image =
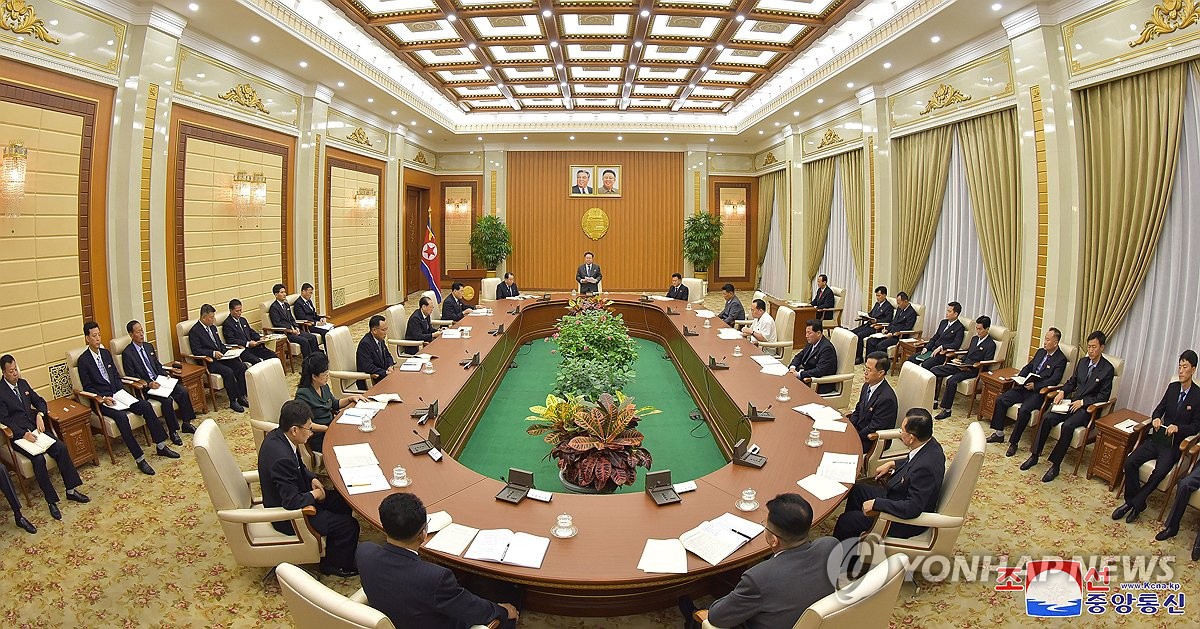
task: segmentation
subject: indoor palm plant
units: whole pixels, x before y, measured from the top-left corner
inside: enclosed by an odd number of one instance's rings
[[[690,262],[697,273],[706,273],[709,267],[716,258],[723,229],[723,225],[720,215],[704,212],[698,212],[688,217],[685,221],[683,240],[683,255],[686,261]]]
[[[530,435],[544,435],[544,440],[553,446],[549,455],[556,459],[564,485],[594,492],[611,492],[622,486],[632,485],[636,480],[638,467],[651,468],[652,456],[642,445],[645,436],[635,428],[641,419],[661,411],[649,406],[638,408],[631,398],[617,392],[615,396],[609,393],[601,394],[595,403],[569,395],[566,400],[548,395],[546,406],[530,407],[538,415],[527,418],[538,423],[526,429]]]
[[[492,215],[483,215],[476,223],[472,230],[469,243],[474,257],[488,270],[494,272],[503,260],[512,253],[511,240],[511,235],[508,228],[499,217]]]

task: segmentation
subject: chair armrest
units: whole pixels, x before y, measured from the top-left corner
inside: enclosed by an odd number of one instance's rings
[[[849,373],[847,374],[837,374],[829,376],[808,378],[807,381],[813,384],[832,384],[854,380],[854,373]]]
[[[976,362],[974,366],[982,371],[985,367],[990,369],[1001,364],[1003,360],[995,359],[983,361]]]
[[[424,346],[426,342],[418,340],[396,339],[389,339],[384,342],[389,345],[404,347],[415,347],[419,348]]]
[[[1058,385],[1052,386],[1044,387],[1038,391],[1040,393],[1048,398],[1053,397],[1051,394],[1057,393],[1058,391],[1062,390],[1062,386]]]
[[[1182,441],[1180,445],[1180,449],[1181,453],[1186,453],[1200,438],[1200,434],[1196,434],[1186,438]]]
[[[258,483],[260,482],[260,479],[258,470],[248,470],[242,472],[243,477],[248,485]]]
[[[305,320],[296,320],[297,328],[302,331],[306,331],[314,325],[313,322]]]
[[[298,520],[303,518],[305,509],[291,510],[280,507],[272,507],[260,509],[240,509],[218,510],[217,515],[220,520],[242,524],[263,523],[269,523],[290,520]],[[313,515],[317,511],[313,507]]]
[[[902,432],[900,429],[886,429],[873,433],[869,433],[868,438],[873,441],[893,440],[900,439]]]
[[[213,358],[201,355],[189,354],[185,357],[198,364],[207,366],[206,365],[214,360]]]
[[[908,338],[912,337],[920,341],[919,336],[919,332],[915,330],[903,330],[895,331],[889,330],[889,333],[901,338]]]
[[[1095,403],[1089,406],[1087,410],[1095,419],[1097,413],[1101,410],[1108,406],[1115,405],[1115,400],[1107,400],[1109,401]]]
[[[793,341],[760,341],[756,344],[761,348],[785,348],[793,346]]]
[[[453,320],[431,319],[431,325],[439,327],[449,327],[455,323]]]
[[[12,440],[14,437],[12,430],[8,426],[4,424],[0,424],[0,430],[8,440]]]
[[[735,326],[741,326],[752,325],[755,320],[751,319],[738,319],[733,322]]]
[[[344,371],[330,370],[329,373],[331,377],[341,380],[372,380],[372,375],[368,373],[356,371]]]
[[[121,378],[123,384],[137,391],[141,391],[147,387],[147,382],[137,378],[126,376]]]
[[[879,512],[879,518],[886,521],[911,525],[915,526],[937,528],[949,528],[962,526],[964,519],[963,517],[948,516],[943,514],[926,512],[920,514],[914,518],[908,519],[900,518],[885,512]]]
[[[354,602],[366,605],[368,602],[367,596],[365,594],[364,589],[360,587],[359,589],[348,597],[348,599]]]

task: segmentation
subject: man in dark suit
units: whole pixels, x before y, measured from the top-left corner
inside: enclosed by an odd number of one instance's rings
[[[594,194],[594,187],[590,186],[590,180],[591,172],[584,169],[580,169],[576,171],[576,184],[571,189],[571,194]]]
[[[371,374],[373,383],[393,372],[395,362],[385,342],[389,328],[389,324],[383,315],[373,315],[369,321],[369,332],[361,339],[356,352],[356,367],[358,371]],[[369,384],[364,381],[357,381],[359,390],[366,390]]]
[[[515,276],[510,272],[506,272],[503,276],[502,282],[497,285],[496,292],[496,299],[498,300],[510,297],[516,297],[520,295],[519,289],[515,283]]]
[[[577,281],[579,284],[579,292],[582,294],[594,293],[598,291],[598,285],[602,278],[602,274],[599,265],[593,263],[593,253],[589,251],[584,254],[584,263],[579,266],[577,270]]]
[[[836,350],[830,340],[822,334],[823,325],[820,319],[811,319],[806,322],[805,333],[806,347],[793,358],[789,367],[790,372],[795,373],[796,377],[807,384],[813,378],[829,376],[835,374],[837,370],[837,359]],[[835,390],[836,384],[821,384],[815,389],[819,393],[827,393]]]
[[[1055,426],[1062,424],[1060,436],[1049,457],[1051,466],[1043,477],[1042,482],[1050,482],[1058,476],[1060,465],[1069,447],[1075,429],[1089,425],[1090,419],[1088,408],[1091,404],[1109,401],[1114,373],[1114,366],[1102,355],[1106,339],[1103,332],[1095,331],[1087,337],[1087,354],[1077,365],[1075,373],[1053,399],[1053,404],[1059,404],[1065,399],[1073,400],[1067,413],[1047,412],[1041,422],[1031,455],[1019,468],[1024,471],[1036,465],[1051,431]]]
[[[747,629],[769,629],[793,626],[810,605],[835,591],[835,585],[827,570],[831,555],[839,551],[837,540],[828,536],[808,539],[813,517],[810,504],[800,494],[784,493],[767,502],[766,540],[772,552],[770,558],[746,570],[730,593],[714,601],[707,610],[707,619],[711,624],[722,627],[743,627]]]
[[[869,319],[861,319],[863,324],[852,330],[858,338],[856,352],[856,359],[855,364],[861,364],[864,350],[864,340],[869,336],[878,332],[891,322],[895,309],[887,299],[887,288],[883,285],[875,287],[875,303],[868,314]]]
[[[722,288],[723,296],[726,302],[724,309],[719,313],[718,317],[728,325],[733,326],[735,321],[746,319],[744,307],[736,295],[734,287],[731,283],[726,283]]]
[[[937,387],[943,387],[940,400],[941,412],[934,418],[940,420],[949,418],[958,383],[978,376],[979,370],[975,365],[980,362],[993,360],[997,349],[995,341],[990,336],[988,331],[991,323],[990,316],[980,316],[975,323],[975,333],[965,354],[959,359],[934,366],[930,370],[937,379],[935,387],[935,396]]]
[[[670,282],[670,286],[666,294],[666,298],[688,301],[689,297],[689,291],[688,287],[682,284],[682,275],[677,272],[672,274]]]
[[[433,310],[433,299],[423,295],[420,300],[418,309],[410,315],[406,327],[405,340],[413,340],[429,342],[443,334],[441,330],[434,330],[431,321],[431,314]],[[411,355],[416,355],[418,348],[414,347],[404,347],[404,352]]]
[[[132,319],[126,326],[132,341],[122,352],[122,360],[126,375],[146,382],[146,395],[162,386],[154,380],[160,376],[168,375],[178,378],[180,374],[169,373],[171,369],[178,369],[179,365],[173,363],[170,369],[163,365],[160,361],[153,345],[145,341],[145,332],[141,323]],[[182,441],[176,431],[180,429],[185,433],[194,433],[195,429],[192,423],[196,416],[189,393],[179,382],[166,399],[159,397],[164,421],[171,430],[171,441],[177,445],[182,445]],[[174,410],[178,405],[178,413]]]
[[[1200,489],[1200,467],[1196,467],[1185,477],[1179,480],[1177,484],[1171,510],[1164,524],[1163,528],[1154,538],[1159,541],[1165,541],[1176,536],[1184,513],[1194,492]],[[1191,551],[1191,557],[1192,561],[1200,560],[1200,532],[1198,532]]]
[[[239,357],[245,364],[252,365],[267,360],[278,358],[277,354],[264,343],[261,336],[248,322],[243,315],[243,306],[241,300],[234,299],[229,302],[229,314],[222,325],[222,333],[226,344],[245,348]]]
[[[869,338],[865,340],[865,347],[864,351],[868,354],[876,352],[882,352],[886,353],[889,348],[897,344],[900,338],[897,333],[905,331],[913,331],[916,325],[917,313],[910,303],[908,294],[902,291],[896,294],[897,304],[891,322],[886,325],[887,331],[882,338]]]
[[[1058,350],[1062,332],[1051,326],[1044,335],[1043,347],[1038,350],[1026,366],[1019,372],[1018,377],[1026,378],[1025,382],[1010,389],[996,399],[993,415],[990,424],[994,432],[987,439],[987,443],[1002,443],[1004,439],[1004,425],[1008,410],[1012,405],[1019,405],[1017,420],[1005,457],[1015,456],[1023,432],[1030,422],[1032,412],[1040,408],[1044,400],[1042,389],[1049,386],[1058,386],[1065,372],[1067,360],[1063,352]]]
[[[1150,432],[1143,438],[1141,444],[1126,458],[1124,502],[1111,515],[1115,521],[1127,515],[1126,521],[1131,524],[1145,508],[1147,498],[1170,473],[1175,464],[1181,458],[1180,445],[1182,441],[1200,431],[1200,394],[1192,379],[1196,371],[1197,353],[1189,348],[1181,354],[1178,363],[1178,381],[1168,385],[1163,397],[1153,412]],[[1155,469],[1144,483],[1140,482],[1139,470],[1143,463],[1154,460]]]
[[[868,513],[883,512],[902,519],[914,518],[923,512],[934,511],[940,498],[940,492],[945,473],[946,459],[942,446],[933,436],[933,421],[928,411],[920,407],[907,410],[901,430],[901,440],[910,450],[908,457],[898,463],[894,460],[880,465],[875,472],[875,481],[881,481],[890,474],[883,483],[864,481],[856,482],[848,496],[845,511],[837,520],[833,535],[840,540],[855,538],[871,529],[874,520]],[[886,534],[891,537],[910,538],[923,532],[926,528],[893,522]]]
[[[84,334],[88,349],[80,357],[77,364],[80,379],[83,389],[99,398],[100,413],[116,422],[124,442],[141,472],[148,475],[154,475],[155,471],[145,460],[144,453],[133,434],[128,419],[128,411],[142,416],[156,444],[156,453],[167,458],[180,458],[179,454],[168,447],[168,435],[151,405],[146,400],[139,400],[126,410],[116,410],[113,397],[122,387],[122,382],[118,373],[111,353],[102,346],[99,325],[92,320],[84,324]]]
[[[313,334],[299,330],[297,322],[288,306],[286,288],[283,284],[276,284],[273,288],[273,293],[276,301],[270,305],[268,313],[271,327],[279,330],[287,335],[289,342],[299,344],[302,354],[305,358],[318,349],[318,340]]]
[[[9,478],[9,469],[0,462],[0,489],[6,498],[15,516],[15,525],[31,534],[35,534],[37,530],[35,526],[22,514],[21,503]]]
[[[442,306],[441,319],[453,321],[458,321],[473,312],[473,308],[463,300],[463,283],[459,282],[454,282],[450,293],[443,302]]]
[[[813,307],[819,309],[832,309],[835,305],[835,296],[827,284],[829,280],[825,274],[819,274],[816,279],[817,287],[811,302]],[[818,317],[824,320],[832,320],[834,314],[830,312],[820,312]]]
[[[966,334],[966,330],[958,318],[962,308],[958,302],[953,301],[947,304],[945,317],[940,323],[935,334],[926,341],[917,343],[916,346],[920,351],[907,361],[931,369],[946,362],[948,352],[957,351],[961,346]]]
[[[0,358],[0,370],[3,374],[4,385],[0,395],[0,421],[12,431],[13,450],[31,461],[38,482],[51,514],[57,521],[62,519],[58,504],[58,495],[50,478],[46,461],[47,454],[54,459],[63,481],[68,500],[83,503],[91,501],[88,497],[78,490],[82,482],[65,445],[58,439],[43,453],[31,455],[16,444],[21,441],[36,442],[38,433],[46,433],[45,423],[48,410],[45,400],[35,392],[26,380],[22,379],[15,358],[6,354]],[[14,509],[18,518],[18,527],[22,518],[18,504]],[[7,481],[7,470],[4,470],[4,480]]]
[[[410,629],[462,629],[501,620],[501,627],[515,627],[519,614],[517,609],[510,603],[495,603],[477,596],[459,585],[453,573],[448,568],[422,560],[418,552],[427,538],[427,512],[421,500],[412,493],[392,493],[381,501],[379,509],[381,523],[387,538],[384,545],[367,541],[359,546],[356,554],[361,583],[369,605],[385,614],[395,626]]]
[[[302,285],[300,295],[292,305],[293,316],[297,322],[303,321],[308,323],[314,334],[320,337],[320,343],[324,345],[326,331],[316,326],[327,324],[327,317],[318,313],[315,308],[315,304],[312,299],[315,290],[312,284],[307,282]]]
[[[894,429],[896,425],[898,402],[894,391],[884,377],[892,365],[885,353],[872,353],[867,356],[864,368],[864,386],[858,402],[848,418],[859,434],[864,453],[869,452],[873,443],[869,435],[885,429]]]
[[[359,533],[359,525],[349,506],[339,493],[326,491],[314,474],[305,466],[296,449],[312,436],[312,411],[306,403],[296,400],[287,400],[280,410],[279,427],[266,434],[258,453],[258,468],[264,508],[281,507],[292,511],[314,506],[316,514],[308,517],[308,521],[316,531],[324,537],[325,555],[320,562],[320,569],[323,574],[346,578],[357,575],[354,560]],[[295,535],[294,527],[290,521],[271,523],[276,530],[284,534]]]
[[[193,326],[188,335],[192,354],[211,359],[206,362],[207,371],[221,375],[230,403],[230,407],[234,412],[241,413],[249,406],[245,376],[246,364],[239,360],[223,359],[224,354],[230,350],[221,340],[217,333],[214,307],[208,304],[203,304],[200,309],[200,318]]]

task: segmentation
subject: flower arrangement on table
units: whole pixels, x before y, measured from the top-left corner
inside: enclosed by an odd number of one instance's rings
[[[566,308],[572,315],[595,311],[610,311],[610,307],[613,302],[597,293],[590,293],[588,294],[582,294],[571,298],[568,302]]]

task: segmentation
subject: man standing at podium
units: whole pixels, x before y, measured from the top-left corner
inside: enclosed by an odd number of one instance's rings
[[[584,254],[584,263],[578,267],[577,274],[577,281],[579,284],[579,292],[582,294],[594,293],[598,291],[598,285],[602,278],[600,267],[593,262],[593,253],[589,251]]]

